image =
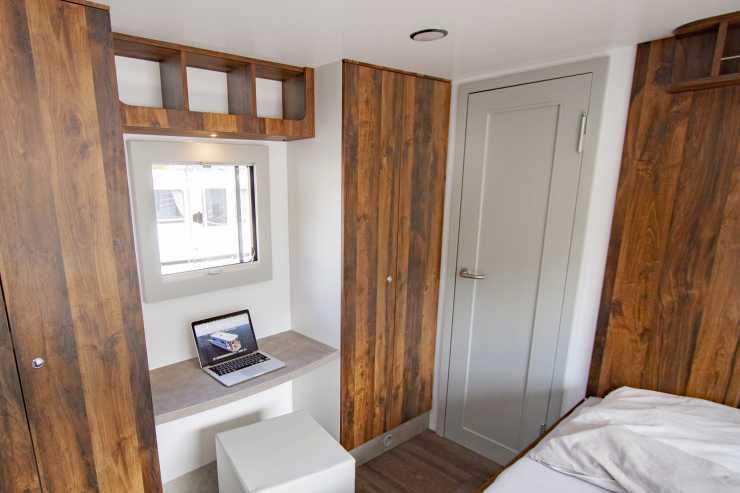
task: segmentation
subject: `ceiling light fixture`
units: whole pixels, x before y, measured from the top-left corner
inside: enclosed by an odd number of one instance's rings
[[[410,35],[410,38],[415,41],[425,42],[429,41],[433,41],[441,39],[448,35],[448,31],[444,29],[431,28],[429,29],[425,29],[414,32]]]

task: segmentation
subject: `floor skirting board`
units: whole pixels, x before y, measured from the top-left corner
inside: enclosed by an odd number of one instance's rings
[[[420,434],[429,428],[429,411],[416,417],[361,445],[350,451],[350,454],[355,458],[357,467],[377,457],[383,453],[407,441]]]

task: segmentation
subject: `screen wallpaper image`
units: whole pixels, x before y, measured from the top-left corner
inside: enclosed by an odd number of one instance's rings
[[[194,326],[197,347],[202,365],[205,366],[213,364],[237,354],[253,352],[257,349],[257,345],[252,327],[246,314],[231,317]]]

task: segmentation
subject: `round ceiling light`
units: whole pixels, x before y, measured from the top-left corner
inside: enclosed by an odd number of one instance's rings
[[[410,35],[410,38],[415,41],[425,42],[429,41],[433,41],[441,39],[448,35],[448,31],[444,29],[433,28],[431,29],[425,29],[414,32]]]

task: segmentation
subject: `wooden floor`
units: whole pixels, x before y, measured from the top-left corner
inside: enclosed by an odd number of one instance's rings
[[[430,431],[427,431],[356,469],[356,493],[476,493],[486,481],[502,469],[499,465]],[[164,489],[164,493],[218,493],[217,464],[213,462],[166,484]]]
[[[499,465],[430,431],[426,432],[359,467],[356,476],[356,493],[476,493],[485,482],[502,469]]]

